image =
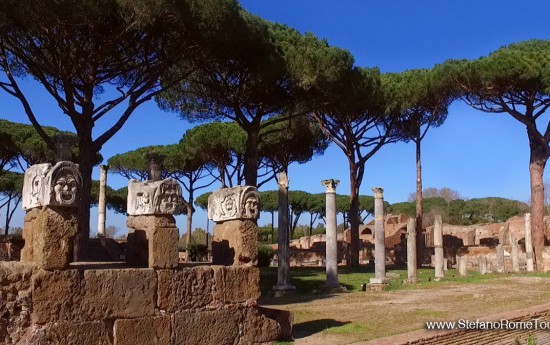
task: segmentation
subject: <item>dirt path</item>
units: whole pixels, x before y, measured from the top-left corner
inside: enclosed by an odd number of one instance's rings
[[[473,319],[504,311],[524,308],[545,303],[550,301],[550,278],[516,276],[500,278],[482,283],[470,283],[438,285],[438,287],[377,293],[351,293],[320,297],[312,300],[303,299],[284,305],[273,305],[273,307],[293,311],[295,316],[295,345],[351,344],[415,330],[422,329],[426,321],[454,321],[460,319]]]

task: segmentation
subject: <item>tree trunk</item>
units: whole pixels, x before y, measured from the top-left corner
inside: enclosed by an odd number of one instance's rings
[[[422,234],[423,232],[423,227],[422,220],[423,216],[422,199],[422,180],[421,157],[421,138],[418,136],[415,141],[416,147],[416,252],[417,266],[420,267],[422,266],[423,257],[424,253],[424,242]]]
[[[258,153],[259,137],[259,127],[257,128],[253,127],[253,128],[247,130],[247,138],[246,145],[244,171],[245,169],[245,184],[249,186],[257,186]]]
[[[5,223],[5,236],[8,236],[9,232],[9,228],[10,218],[9,213],[10,215],[11,194],[8,201],[6,204],[6,208]]]
[[[192,221],[193,213],[192,206],[190,206],[192,202],[190,198],[189,205],[187,208],[187,215],[186,234],[186,240],[187,246],[191,243],[192,233]]]
[[[359,251],[360,247],[359,232],[359,187],[358,182],[356,176],[356,167],[355,163],[350,161],[350,210],[348,215],[350,227],[351,242],[350,245],[348,266],[354,267],[359,266]]]
[[[529,168],[530,172],[531,194],[532,233],[533,247],[534,247],[536,264],[538,271],[543,271],[544,267],[543,266],[542,253],[544,249],[545,236],[544,221],[544,186],[543,175],[548,156],[540,151],[544,151],[544,149],[538,149],[531,142],[530,163]]]
[[[86,136],[79,133],[79,148],[80,152],[79,167],[82,178],[82,190],[78,214],[78,233],[75,238],[73,249],[73,257],[74,261],[83,261],[87,259],[88,255],[88,241],[90,234],[90,209],[91,199],[92,177],[93,166],[96,159],[97,152],[93,148],[94,146],[91,137],[91,127],[90,129],[90,135]]]

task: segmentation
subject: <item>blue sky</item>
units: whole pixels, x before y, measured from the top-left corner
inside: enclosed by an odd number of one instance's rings
[[[466,0],[456,1],[428,0],[413,1],[317,0],[241,0],[243,8],[266,19],[286,24],[303,32],[307,31],[324,38],[332,45],[347,49],[354,55],[358,66],[379,68],[383,72],[397,72],[413,68],[429,68],[450,58],[474,59],[488,54],[501,46],[528,39],[550,39],[550,28],[548,17],[550,2],[541,0],[511,1],[486,0],[482,1]],[[528,166],[529,154],[526,130],[508,115],[486,114],[471,109],[463,103],[457,102],[451,108],[447,121],[439,128],[431,129],[423,142],[423,187],[448,187],[456,190],[466,198],[497,196],[528,201],[530,196]],[[101,152],[106,159],[115,154],[150,145],[171,144],[177,142],[185,131],[195,125],[179,119],[177,115],[160,111],[153,101],[137,110],[122,130],[107,143]],[[415,190],[415,156],[413,143],[400,143],[385,146],[368,163],[360,193],[370,195],[373,185],[385,188],[385,199],[391,203],[403,201]],[[341,183],[337,190],[341,195],[349,192],[348,169],[345,155],[332,144],[324,156],[315,158],[307,164],[291,166],[289,171],[290,189],[303,190],[314,193],[324,192],[320,180],[328,178],[340,179]],[[41,87],[29,78],[23,84],[41,123],[67,130],[74,130],[68,118],[64,116]],[[19,103],[0,92],[0,117],[13,121],[29,123]],[[125,228],[125,216],[108,213],[107,224]],[[114,115],[97,124],[94,133],[100,134],[116,120]],[[108,183],[115,189],[127,184],[123,178],[110,174]],[[206,214],[198,211],[194,218],[194,226],[206,227]],[[22,226],[21,211],[11,225]],[[185,226],[185,216],[177,219],[181,231]],[[275,189],[277,185],[273,182],[261,188],[265,190]],[[263,214],[259,224],[269,223],[270,217]],[[96,209],[92,213],[92,230],[96,227]],[[93,177],[98,179],[99,174],[96,170]],[[548,123],[549,114],[542,120]]]

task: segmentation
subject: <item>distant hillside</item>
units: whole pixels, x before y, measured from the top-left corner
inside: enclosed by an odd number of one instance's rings
[[[433,224],[433,218],[437,213],[442,216],[443,222],[458,225],[469,225],[481,223],[492,223],[503,222],[512,217],[517,215],[521,215],[529,210],[529,206],[522,202],[503,198],[493,197],[466,200],[458,199],[447,202],[444,198],[425,198],[422,203],[424,213],[423,222],[425,227]],[[391,205],[389,211],[395,214],[404,213],[412,217],[415,215],[415,201],[410,202],[404,202]]]

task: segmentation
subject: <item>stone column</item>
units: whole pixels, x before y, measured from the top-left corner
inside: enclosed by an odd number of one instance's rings
[[[440,215],[435,216],[434,232],[434,236],[435,260],[435,279],[439,280],[444,277],[444,256],[443,243],[442,224],[442,220]]]
[[[373,187],[374,197],[374,206],[375,228],[374,238],[375,246],[375,278],[370,279],[370,285],[379,284],[385,285],[389,282],[386,277],[385,262],[385,241],[384,218],[383,189],[379,187]]]
[[[459,275],[463,277],[467,276],[467,256],[465,255],[461,255],[463,256],[457,256],[458,261],[457,263]]]
[[[407,224],[407,261],[408,275],[407,282],[412,283],[417,282],[417,262],[416,239],[416,218],[409,218]]]
[[[487,258],[483,255],[482,255],[478,257],[478,269],[480,274],[482,275],[487,274]]]
[[[525,221],[525,241],[526,263],[526,269],[529,273],[534,271],[534,264],[533,247],[532,243],[531,220],[531,213],[527,213],[524,215]]]
[[[338,283],[338,248],[336,214],[336,188],[339,184],[339,180],[327,179],[329,180],[323,180],[322,183],[326,190],[326,254],[325,259],[326,277],[326,281],[322,288],[329,290],[342,290],[343,287]]]
[[[511,235],[511,246],[512,266],[512,271],[515,272],[520,272],[518,243],[514,235]]]
[[[98,214],[98,236],[105,236],[106,210],[105,192],[106,186],[108,166],[106,165],[100,165],[100,172],[99,191]]]
[[[278,258],[278,275],[277,284],[272,288],[275,296],[282,296],[286,293],[295,291],[297,289],[292,285],[290,283],[289,268],[290,264],[290,258],[288,212],[288,196],[289,180],[285,172],[280,172],[278,179],[278,250],[277,254]]]
[[[505,271],[505,263],[504,252],[504,248],[502,244],[498,244],[496,248],[497,264],[497,272],[502,273],[506,272]]]

